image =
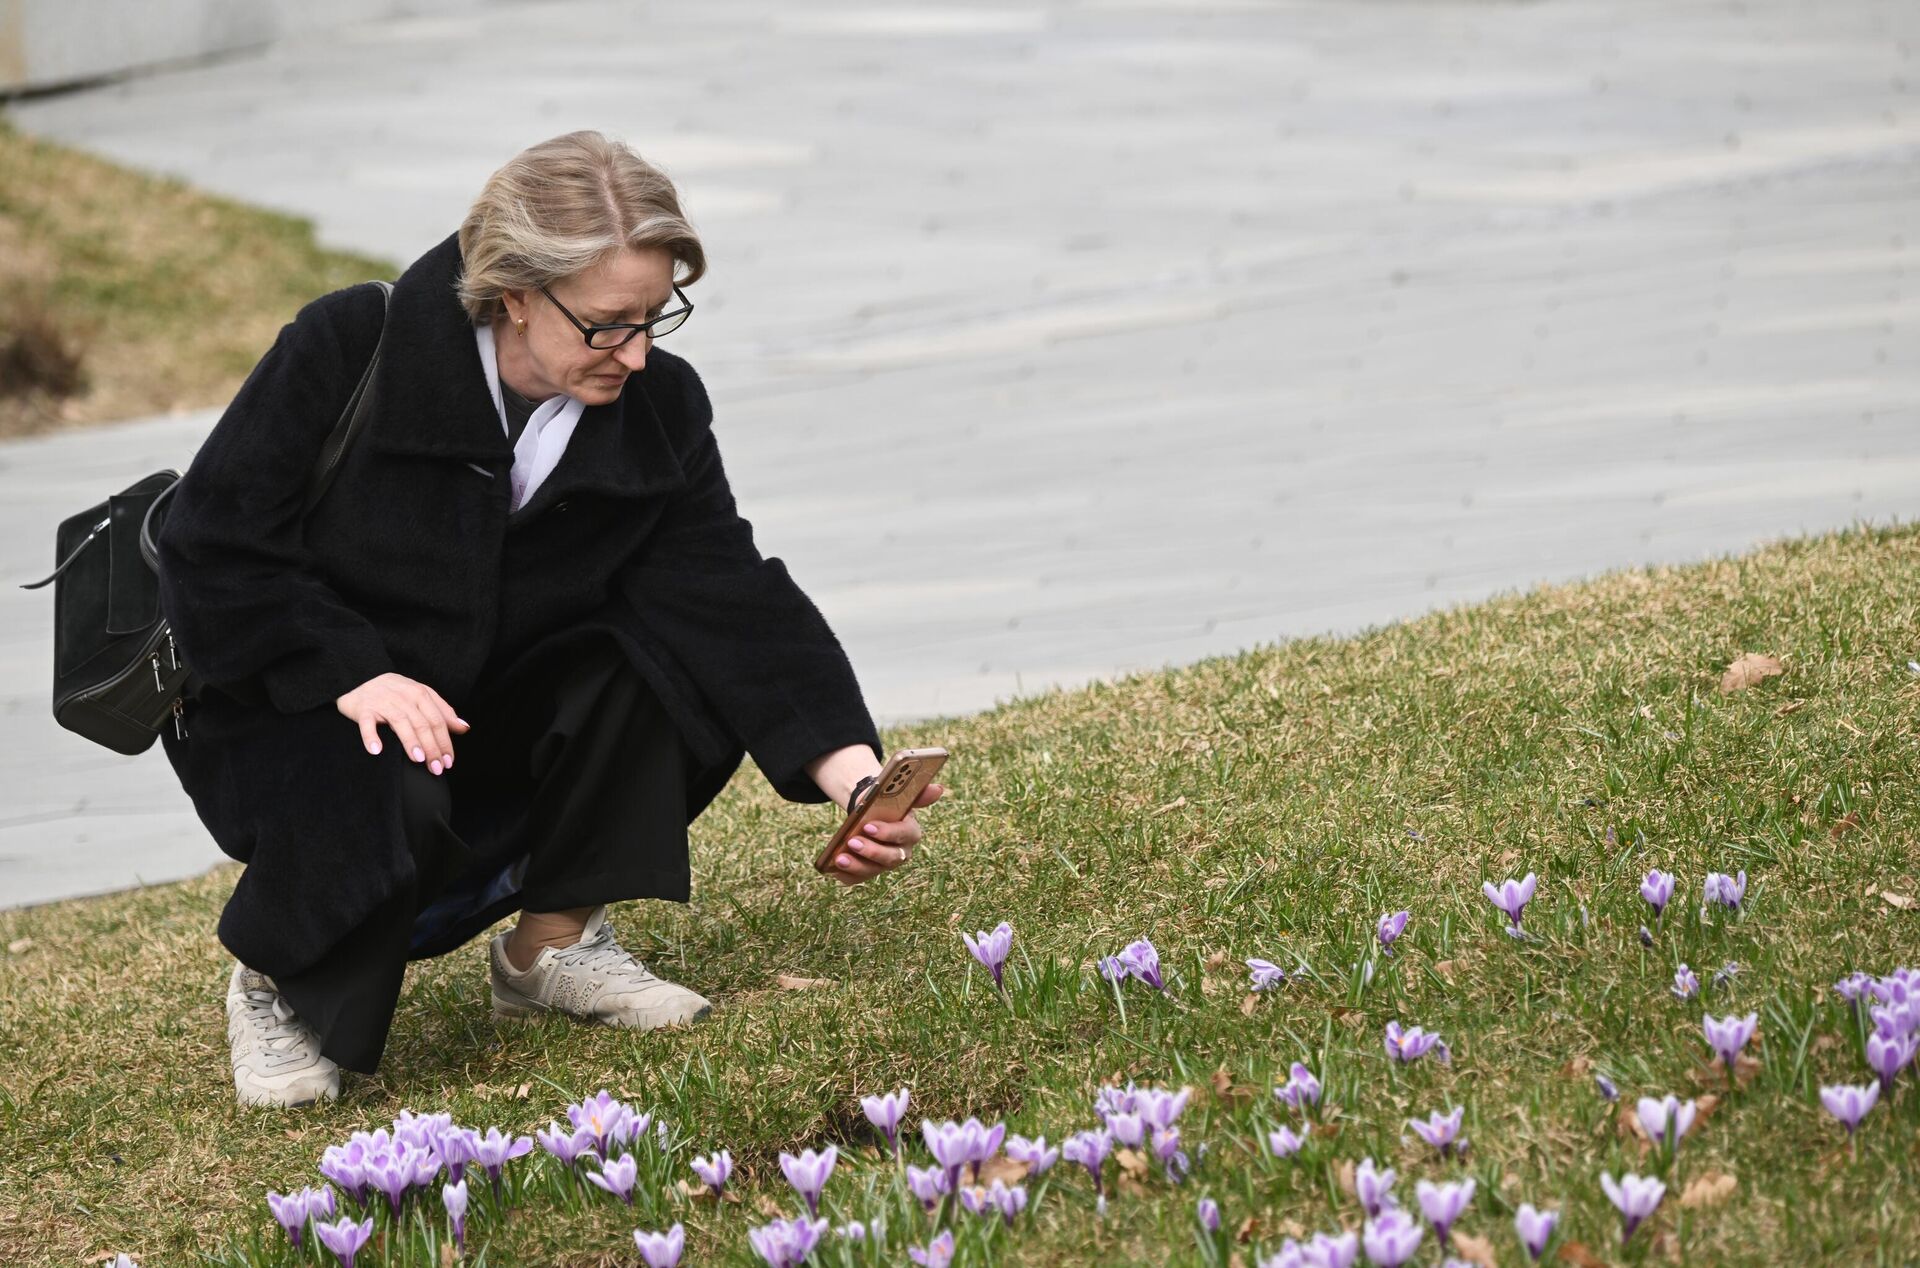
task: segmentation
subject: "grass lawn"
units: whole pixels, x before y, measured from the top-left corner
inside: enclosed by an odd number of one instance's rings
[[[0,438],[226,403],[283,324],[311,297],[373,277],[392,277],[391,264],[316,246],[310,222],[209,196],[178,182],[131,172],[90,156],[21,135],[0,116]],[[83,387],[68,396],[30,388],[47,341],[78,355]]]
[[[749,765],[695,827],[696,901],[617,909],[620,933],[658,968],[719,1001],[711,1021],[675,1034],[490,1020],[481,943],[413,968],[382,1072],[321,1109],[245,1113],[233,1106],[220,1006],[228,963],[211,933],[234,874],[0,915],[0,1260],[69,1265],[125,1250],[146,1264],[299,1262],[267,1215],[264,1192],[314,1183],[321,1149],[410,1109],[528,1133],[604,1086],[671,1124],[667,1145],[645,1143],[633,1211],[536,1154],[510,1164],[504,1203],[475,1197],[468,1261],[496,1264],[637,1264],[631,1230],[685,1224],[688,1264],[751,1264],[747,1229],[797,1209],[776,1161],[780,1151],[840,1146],[825,1213],[887,1222],[877,1244],[827,1239],[815,1264],[897,1264],[932,1231],[860,1113],[860,1094],[910,1087],[908,1162],[927,1164],[919,1119],[976,1115],[1054,1141],[1095,1125],[1095,1092],[1116,1081],[1195,1089],[1179,1125],[1194,1171],[1176,1186],[1153,1167],[1107,1161],[1104,1218],[1085,1170],[1065,1162],[1028,1181],[1030,1208],[1008,1229],[956,1211],[961,1264],[1255,1264],[1285,1237],[1361,1226],[1345,1181],[1362,1157],[1395,1167],[1409,1209],[1416,1180],[1473,1177],[1479,1190],[1455,1230],[1456,1251],[1483,1263],[1522,1264],[1511,1221],[1520,1202],[1561,1211],[1558,1263],[1897,1264],[1920,1256],[1920,1097],[1911,1068],[1863,1122],[1854,1151],[1818,1101],[1821,1084],[1867,1082],[1862,1022],[1831,987],[1846,972],[1920,964],[1920,748],[1920,531],[1903,527],[1793,542],[1705,566],[1635,571],[1460,609],[1342,640],[1308,639],[895,731],[887,741],[951,746],[948,800],[925,813],[930,838],[910,870],[845,893],[807,867],[831,814],[778,801]],[[1299,1119],[1270,1094],[1297,1060],[1323,1080],[1322,1124],[1294,1159],[1270,1156],[1267,1131]],[[361,1264],[449,1264],[436,1197],[364,1252]],[[1669,1092],[1698,1102],[1698,1119],[1671,1161],[1626,1126],[1621,1106]],[[1664,1174],[1667,1200],[1625,1248],[1600,1173]],[[1733,1089],[1708,1061],[1701,1017],[1754,1012],[1760,1027]],[[737,1162],[738,1204],[689,1199],[663,1178],[692,1180],[687,1161],[724,1146]],[[1158,944],[1168,988],[1102,982],[1095,961],[1143,935]],[[958,934],[1007,920],[1016,932],[1003,999]],[[1453,1061],[1388,1062],[1382,1029],[1394,1019],[1444,1035]],[[1540,881],[1516,942],[1479,887],[1529,871]],[[1443,1160],[1405,1121],[1463,1106],[1465,1159]],[[1655,866],[1678,876],[1679,892],[1647,947],[1639,878]],[[1723,669],[1747,651],[1779,657],[1785,673],[1728,694]],[[1746,871],[1744,907],[1701,914],[1705,874]],[[1246,957],[1311,971],[1250,999]],[[1220,1244],[1195,1238],[1195,1200],[1208,1194],[1225,1212]],[[1374,921],[1401,908],[1412,916],[1391,957],[1378,954]],[[1701,995],[1682,1002],[1668,990],[1681,961],[1699,971]],[[1621,1105],[1600,1098],[1595,1073],[1619,1085]],[[1415,1262],[1442,1259],[1429,1233]]]

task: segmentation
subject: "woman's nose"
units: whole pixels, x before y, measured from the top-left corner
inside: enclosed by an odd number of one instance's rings
[[[645,334],[640,334],[619,348],[615,354],[615,359],[630,371],[637,372],[643,369],[647,353],[651,346],[651,337]]]

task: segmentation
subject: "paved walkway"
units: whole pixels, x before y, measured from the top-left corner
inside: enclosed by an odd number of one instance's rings
[[[1016,694],[1399,617],[1504,590],[1641,562],[1691,560],[1778,536],[1914,514],[1920,470],[1920,13],[1910,0],[1562,0],[1542,5],[1148,0],[1046,5],[653,5],[571,0],[374,25],[14,109],[20,127],[316,219],[326,240],[406,260],[451,230],[488,171],[521,145],[579,125],[622,133],[678,177],[715,262],[695,319],[672,343],[701,367],[716,399],[730,471],[765,550],[785,557],[845,638],[878,712],[890,720],[971,711]],[[46,602],[10,589],[0,600],[0,767],[11,794],[0,827],[0,904],[179,875],[215,858],[158,755],[127,765],[56,731],[45,717]],[[194,417],[0,448],[0,556],[10,577],[40,568],[53,519],[164,459],[184,462],[206,420]]]

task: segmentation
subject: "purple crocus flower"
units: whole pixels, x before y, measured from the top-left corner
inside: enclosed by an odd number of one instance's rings
[[[1060,1158],[1060,1150],[1056,1147],[1049,1147],[1044,1136],[1031,1139],[1015,1135],[1007,1138],[1005,1152],[1010,1159],[1027,1164],[1034,1175],[1044,1174]]]
[[[1382,915],[1377,922],[1376,931],[1378,941],[1387,954],[1392,954],[1391,948],[1393,943],[1404,931],[1410,917],[1410,911],[1402,910],[1395,913]]]
[[[997,1211],[1005,1224],[1010,1227],[1018,1215],[1025,1209],[1027,1202],[1027,1192],[1024,1186],[1017,1185],[1010,1187],[997,1178],[987,1191],[987,1212]]]
[[[1734,876],[1713,872],[1707,874],[1704,884],[1704,904],[1718,903],[1729,909],[1736,910],[1741,906],[1747,886],[1747,873],[1743,869]]]
[[[1729,961],[1720,969],[1716,971],[1711,980],[1712,986],[1716,989],[1723,988],[1733,981],[1740,971],[1740,967],[1737,961]]]
[[[1682,1000],[1690,999],[1697,994],[1700,988],[1699,980],[1687,964],[1683,963],[1677,967],[1670,990],[1675,997]]]
[[[1098,961],[1098,970],[1102,978],[1110,982],[1118,982],[1129,976],[1129,968],[1119,955],[1109,955]]]
[[[1172,1127],[1187,1105],[1191,1096],[1191,1088],[1183,1087],[1174,1092],[1160,1088],[1149,1087],[1137,1090],[1135,1100],[1137,1111],[1149,1128],[1164,1130]]]
[[[1249,958],[1245,962],[1251,973],[1251,990],[1257,992],[1270,989],[1286,983],[1288,974],[1276,964],[1266,960],[1257,958]]]
[[[1196,1203],[1196,1218],[1203,1231],[1210,1237],[1219,1233],[1222,1223],[1221,1211],[1216,1201],[1209,1197],[1203,1197]]]
[[[1850,1002],[1859,1004],[1868,993],[1875,980],[1871,976],[1863,972],[1856,971],[1839,980],[1833,987],[1834,991]]]
[[[596,1152],[604,1159],[611,1143],[630,1140],[651,1122],[650,1114],[637,1119],[632,1109],[603,1088],[593,1098],[567,1107],[568,1119],[576,1130],[587,1130],[593,1137]]]
[[[924,1248],[910,1247],[908,1251],[909,1258],[922,1268],[950,1268],[955,1250],[955,1239],[951,1230],[946,1230],[935,1238]]]
[[[1279,1101],[1300,1112],[1306,1112],[1309,1107],[1318,1103],[1323,1090],[1320,1082],[1310,1069],[1303,1063],[1296,1061],[1290,1067],[1288,1083],[1274,1088],[1274,1094]]]
[[[1421,1139],[1431,1146],[1441,1151],[1443,1157],[1452,1157],[1463,1120],[1464,1107],[1456,1107],[1449,1113],[1444,1115],[1437,1111],[1432,1112],[1427,1120],[1409,1119],[1408,1124]]]
[[[909,1190],[928,1213],[935,1212],[952,1189],[945,1171],[939,1167],[922,1168],[908,1165],[906,1172],[906,1179]]]
[[[1315,1233],[1308,1246],[1309,1251],[1317,1258],[1309,1268],[1335,1268],[1352,1268],[1359,1256],[1359,1234],[1351,1232],[1335,1235]]]
[[[1368,1157],[1361,1160],[1354,1172],[1354,1182],[1355,1194],[1369,1218],[1377,1217],[1385,1210],[1396,1205],[1391,1191],[1396,1179],[1396,1173],[1392,1168],[1378,1169],[1372,1158]]]
[[[1434,1229],[1439,1243],[1443,1248],[1447,1246],[1450,1230],[1475,1195],[1476,1181],[1470,1178],[1459,1182],[1436,1184],[1423,1180],[1416,1183],[1416,1194],[1422,1213]]]
[[[685,1238],[683,1226],[677,1222],[664,1232],[634,1230],[633,1235],[636,1247],[648,1268],[678,1268],[684,1249]]]
[[[1730,1015],[1723,1018],[1715,1018],[1709,1015],[1703,1018],[1703,1030],[1706,1040],[1724,1064],[1729,1080],[1733,1077],[1737,1057],[1753,1036],[1757,1028],[1757,1013],[1749,1013],[1743,1018]]]
[[[1658,869],[1654,869],[1648,872],[1641,882],[1639,891],[1641,896],[1655,911],[1656,921],[1663,916],[1665,908],[1671,900],[1675,887],[1675,877]]]
[[[357,1255],[371,1238],[375,1226],[372,1218],[357,1222],[348,1217],[333,1223],[314,1222],[313,1229],[322,1246],[334,1255],[342,1268],[352,1268]]]
[[[1397,1209],[1386,1209],[1365,1224],[1362,1241],[1369,1260],[1380,1268],[1398,1268],[1413,1257],[1425,1233],[1419,1224]]]
[[[837,1147],[829,1144],[824,1151],[817,1153],[809,1148],[797,1156],[783,1152],[779,1156],[780,1166],[789,1183],[806,1204],[810,1216],[817,1217],[820,1198],[837,1162]]]
[[[1061,1154],[1066,1161],[1080,1163],[1086,1168],[1094,1183],[1097,1195],[1104,1196],[1103,1166],[1112,1146],[1112,1136],[1104,1129],[1078,1132],[1061,1144]]]
[[[1117,1112],[1106,1117],[1105,1123],[1116,1144],[1129,1148],[1137,1148],[1142,1145],[1146,1129],[1143,1120],[1137,1113]]]
[[[1190,1163],[1187,1155],[1180,1147],[1182,1134],[1177,1126],[1153,1129],[1150,1141],[1153,1154],[1162,1165],[1167,1179],[1174,1183],[1180,1183],[1190,1168]]]
[[[732,1172],[732,1162],[729,1150],[722,1149],[709,1157],[695,1157],[690,1165],[697,1178],[718,1198],[722,1195]]]
[[[414,1151],[405,1144],[395,1143],[388,1150],[371,1155],[365,1171],[371,1186],[387,1196],[393,1215],[398,1217],[405,1194],[416,1182]]]
[[[1490,882],[1483,882],[1483,893],[1493,905],[1507,915],[1510,923],[1507,933],[1514,938],[1525,937],[1521,922],[1523,910],[1536,891],[1536,876],[1530,872],[1521,880],[1506,879],[1498,888]]]
[[[534,1140],[528,1136],[503,1135],[497,1127],[489,1127],[484,1136],[471,1133],[474,1137],[473,1160],[483,1167],[497,1198],[506,1162],[529,1154],[534,1149]]]
[[[1638,936],[1641,943],[1644,947],[1652,947],[1654,942],[1653,934],[1646,925],[1641,925],[1638,932]]]
[[[536,1129],[535,1135],[541,1147],[564,1165],[571,1167],[576,1164],[579,1157],[591,1151],[595,1147],[596,1138],[591,1128],[582,1127],[571,1130],[562,1127],[556,1122],[550,1122],[548,1129]]]
[[[1596,1088],[1603,1099],[1611,1103],[1618,1101],[1619,1093],[1617,1087],[1609,1077],[1602,1073],[1595,1073]]]
[[[801,1218],[790,1220],[775,1220],[767,1225],[750,1229],[748,1234],[751,1247],[770,1268],[798,1268],[809,1256],[828,1225],[826,1220]]]
[[[1544,1254],[1559,1218],[1557,1211],[1540,1211],[1531,1205],[1523,1203],[1516,1213],[1514,1223],[1516,1233],[1531,1261],[1537,1262]]]
[[[474,1129],[449,1125],[440,1130],[429,1144],[446,1168],[449,1182],[457,1182],[464,1178],[466,1167],[475,1160],[480,1137]]]
[[[922,1121],[923,1138],[936,1159],[946,1171],[949,1189],[957,1188],[962,1169],[970,1164],[977,1165],[990,1159],[998,1149],[1005,1134],[1005,1124],[997,1124],[989,1130],[978,1119],[969,1117],[964,1123]]]
[[[1437,1034],[1427,1032],[1418,1026],[1403,1029],[1397,1019],[1387,1023],[1385,1031],[1385,1049],[1390,1057],[1404,1063],[1409,1063],[1437,1050],[1439,1059],[1445,1064],[1450,1062],[1450,1054]]]
[[[637,1160],[630,1152],[612,1160],[602,1160],[598,1172],[588,1172],[586,1177],[589,1182],[621,1199],[631,1207],[633,1190],[637,1179]]]
[[[1658,1179],[1629,1174],[1625,1175],[1616,1183],[1610,1174],[1603,1173],[1601,1177],[1602,1188],[1623,1217],[1622,1243],[1628,1241],[1641,1223],[1651,1216],[1660,1203],[1665,1193],[1665,1185]]]
[[[358,1206],[364,1207],[370,1191],[366,1173],[367,1147],[359,1142],[350,1142],[345,1145],[328,1146],[324,1151],[318,1168],[321,1174],[336,1185]]]
[[[1150,940],[1142,938],[1127,945],[1120,953],[1120,959],[1131,975],[1155,989],[1164,991],[1165,985],[1157,950]]]
[[[456,1251],[464,1251],[464,1232],[469,1199],[467,1184],[465,1178],[443,1186],[441,1196],[447,1213]]]
[[[1696,1115],[1696,1103],[1692,1101],[1680,1102],[1677,1097],[1669,1095],[1663,1098],[1639,1098],[1636,1107],[1637,1118],[1648,1139],[1657,1146],[1677,1150],[1680,1141],[1690,1129]]]
[[[899,1150],[898,1127],[909,1102],[910,1094],[908,1088],[901,1088],[891,1093],[861,1097],[860,1104],[868,1121],[884,1134],[890,1149],[897,1154]]]
[[[1847,1085],[1825,1086],[1820,1089],[1820,1098],[1825,1109],[1843,1124],[1851,1138],[1861,1121],[1879,1099],[1881,1084],[1871,1082],[1862,1086]]]
[[[1007,922],[1002,921],[991,931],[979,931],[975,934],[961,933],[963,940],[974,958],[989,971],[997,988],[1004,990],[1003,975],[1004,965],[1010,952],[1013,930]]]
[[[273,1216],[287,1234],[294,1249],[298,1250],[302,1243],[302,1235],[308,1219],[308,1194],[312,1191],[304,1189],[296,1193],[284,1195],[274,1191],[268,1191],[266,1201]]]
[[[1269,1147],[1274,1157],[1281,1159],[1290,1158],[1304,1147],[1304,1139],[1285,1125],[1268,1132]]]
[[[834,1227],[833,1231],[836,1236],[848,1241],[863,1242],[867,1239],[868,1231],[866,1224],[856,1219]],[[876,1231],[882,1227],[881,1223],[876,1221]]]
[[[1891,1092],[1894,1079],[1920,1052],[1920,1035],[1912,1034],[1902,1037],[1889,1037],[1876,1030],[1868,1035],[1866,1042],[1867,1063],[1879,1077],[1881,1090]]]

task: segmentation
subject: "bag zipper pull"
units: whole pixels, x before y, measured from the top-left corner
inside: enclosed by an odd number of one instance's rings
[[[176,696],[172,702],[171,707],[177,738],[184,740],[188,737],[188,732],[184,724],[183,715],[183,703],[181,697]]]
[[[150,663],[155,678],[156,692],[164,692],[164,684],[161,674],[160,658],[156,650],[150,657]]]
[[[174,639],[169,630],[167,642],[169,653],[169,657],[172,669],[176,671],[180,668],[180,663]]]

